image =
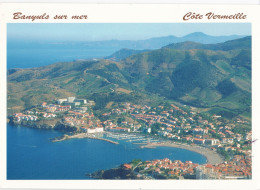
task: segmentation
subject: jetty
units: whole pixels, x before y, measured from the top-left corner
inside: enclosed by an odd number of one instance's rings
[[[157,147],[151,146],[141,146],[139,147],[143,149],[144,148],[155,149]]]
[[[53,142],[58,142],[71,139],[76,138],[87,138],[92,139],[101,140],[114,144],[119,144],[118,142],[103,138],[99,137],[94,136],[96,135],[92,135],[85,133],[77,133],[79,134],[70,135],[72,136],[66,135],[61,136],[63,137],[57,138],[57,137],[50,140]]]
[[[86,138],[93,139],[101,140],[106,141],[113,144],[119,144],[119,143],[108,139],[96,137],[87,136]]]

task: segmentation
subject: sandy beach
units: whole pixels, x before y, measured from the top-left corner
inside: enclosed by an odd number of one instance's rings
[[[166,142],[164,143],[152,143],[148,145],[143,146],[143,148],[149,148],[153,147],[162,146],[178,148],[186,149],[192,151],[196,152],[206,157],[207,159],[207,163],[210,164],[218,164],[224,162],[223,158],[216,152],[207,148],[202,147],[194,145],[195,146],[183,144],[170,143]]]

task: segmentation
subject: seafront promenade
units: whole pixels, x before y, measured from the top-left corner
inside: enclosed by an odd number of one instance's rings
[[[208,148],[203,147],[194,145],[192,147],[192,145],[176,143],[162,142],[164,143],[152,143],[142,146],[144,148],[158,147],[161,146],[177,148],[186,149],[190,151],[193,151],[198,153],[206,157],[207,159],[207,163],[210,164],[216,164],[223,163],[224,161],[224,159],[216,152]]]

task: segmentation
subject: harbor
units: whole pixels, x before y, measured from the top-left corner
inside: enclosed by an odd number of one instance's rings
[[[152,143],[157,143],[161,142],[157,139],[140,134],[135,134],[119,133],[105,132],[106,139],[107,138],[112,139],[118,141],[125,140],[123,141],[129,142],[133,144],[140,145],[146,145]]]
[[[160,141],[154,138],[143,136],[145,135],[135,134],[118,133],[108,132],[105,132],[101,133],[94,133],[90,134],[86,133],[76,133],[72,135],[68,135],[66,134],[61,137],[56,137],[51,139],[52,142],[58,142],[67,140],[71,139],[80,138],[86,138],[100,140],[106,141],[113,144],[119,144],[121,140],[122,141],[128,142],[132,144],[139,145],[147,145],[151,143],[159,143]]]
[[[60,138],[56,138],[52,139],[52,142],[58,142],[76,138],[84,138],[95,139],[105,141],[114,144],[120,144],[120,141],[124,141],[135,145],[140,145],[139,147],[142,149],[154,149],[157,147],[162,146],[185,149],[196,152],[206,157],[207,159],[207,163],[212,164],[216,164],[221,163],[223,162],[223,158],[214,151],[210,150],[210,149],[198,146],[193,146],[186,144],[168,142],[150,137],[140,134],[115,133],[113,132],[105,132],[101,133],[95,133],[91,134],[85,133],[79,133],[72,135],[64,135]]]

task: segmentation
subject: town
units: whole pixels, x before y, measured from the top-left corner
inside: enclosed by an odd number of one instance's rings
[[[135,160],[130,163],[123,164],[124,170],[133,170],[138,173],[137,176],[138,178],[149,179],[210,179],[251,179],[251,157],[249,156],[235,155],[230,161],[226,161],[222,163],[214,165],[210,164],[199,165],[190,161],[183,162],[179,160],[175,160],[173,161],[167,158],[159,160],[145,161],[143,162],[139,160]]]
[[[153,107],[146,105],[137,105],[127,102],[111,106],[111,109],[105,109],[103,113],[96,115],[92,108],[96,103],[93,101],[71,97],[61,99],[57,99],[50,103],[44,102],[42,104],[26,110],[21,113],[15,113],[9,118],[14,124],[27,125],[27,123],[36,123],[40,121],[54,121],[64,126],[77,134],[81,133],[86,135],[104,133],[135,134],[145,135],[156,139],[160,139],[160,144],[162,141],[183,144],[191,147],[193,146],[210,149],[222,156],[224,162],[217,164],[209,164],[199,165],[190,161],[183,163],[180,161],[172,161],[168,159],[142,162],[137,168],[140,175],[148,175],[153,178],[154,176],[173,179],[235,179],[247,179],[251,178],[251,154],[252,134],[251,125],[249,122],[238,117],[232,120],[228,120],[220,115],[207,115],[196,112],[190,107],[185,105],[181,107],[172,103]],[[132,166],[126,164],[129,170]],[[146,144],[153,143],[148,141]]]

